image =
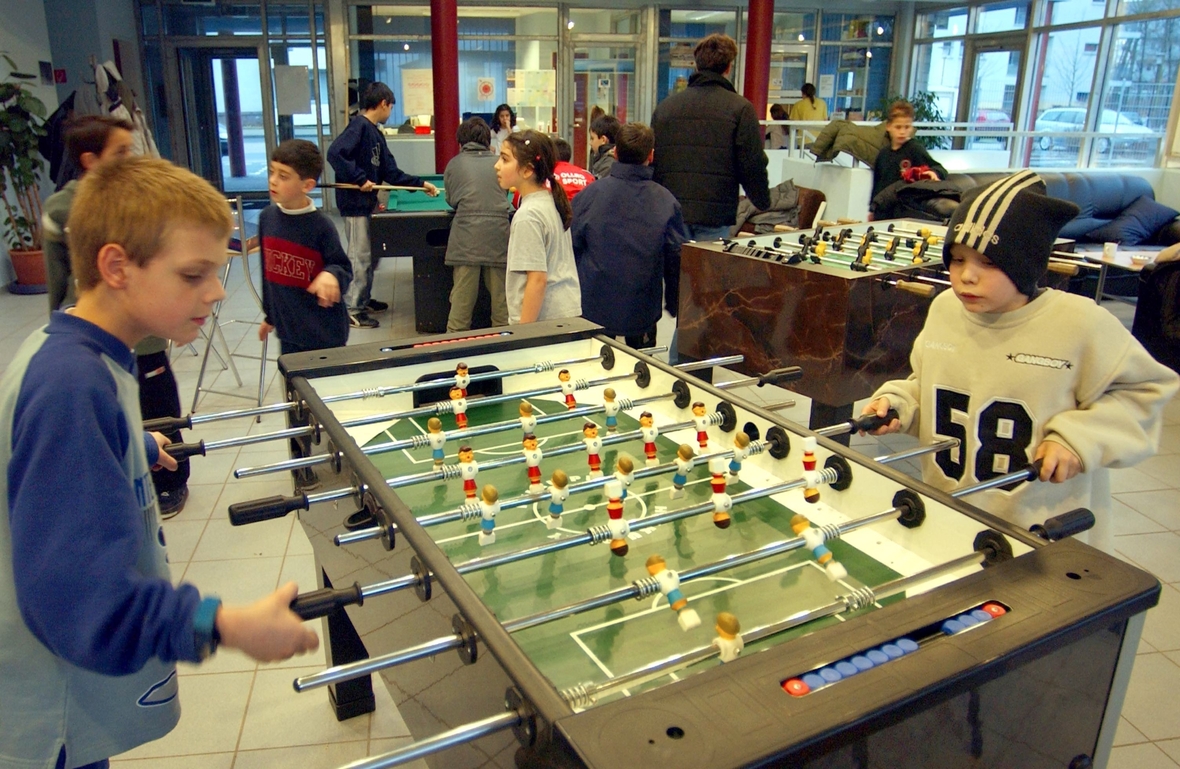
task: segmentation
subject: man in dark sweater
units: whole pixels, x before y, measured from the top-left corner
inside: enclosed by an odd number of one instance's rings
[[[923,145],[912,140],[914,133],[914,108],[908,101],[901,100],[891,103],[887,114],[886,131],[890,140],[890,146],[882,149],[875,160],[870,208],[876,219],[891,218],[890,211],[876,210],[880,207],[875,204],[878,194],[891,185],[904,181],[908,183],[918,181],[940,181],[947,177],[948,171],[933,159]]]
[[[681,243],[688,239],[679,204],[671,193],[652,181],[651,161],[655,139],[650,127],[637,123],[626,123],[617,130],[615,151],[618,159],[606,177],[587,187],[573,201],[573,222],[570,230],[582,295],[583,316],[605,327],[607,335],[624,336],[627,345],[637,348],[654,346],[656,325],[661,315],[661,292],[668,311],[676,316]]]
[[[352,266],[353,284],[346,296],[351,326],[363,328],[375,328],[380,324],[367,313],[388,310],[388,303],[372,300],[370,294],[376,265],[372,257],[369,235],[369,220],[378,200],[374,185],[385,184],[423,188],[432,197],[438,195],[438,189],[432,184],[401,171],[389,150],[379,126],[389,119],[395,99],[389,87],[383,83],[375,82],[366,87],[361,97],[360,112],[329,148],[327,158],[335,173],[337,182],[358,185],[360,190],[337,190],[337,208],[344,219],[348,241],[348,256]]]
[[[694,240],[711,240],[725,236],[736,220],[739,184],[756,208],[765,209],[770,205],[766,156],[763,150],[763,132],[752,104],[737,93],[728,77],[738,50],[734,39],[715,33],[703,39],[694,50],[697,71],[690,77],[687,89],[665,99],[656,108],[652,121],[655,138],[654,179],[673,193],[683,209],[684,220]]]

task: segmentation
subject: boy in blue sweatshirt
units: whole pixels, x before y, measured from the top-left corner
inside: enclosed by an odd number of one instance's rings
[[[665,188],[653,181],[654,132],[641,123],[627,123],[617,129],[614,150],[618,160],[604,177],[580,192],[573,200],[572,240],[581,288],[583,316],[605,327],[607,335],[624,337],[627,345],[638,348],[655,345],[656,325],[661,315],[661,292],[670,315],[677,313],[680,245],[689,238],[678,200]]]
[[[259,329],[259,339],[263,341],[272,330],[277,332],[283,354],[311,351],[346,345],[350,321],[340,296],[348,287],[352,278],[351,267],[332,222],[316,209],[308,194],[315,186],[324,165],[317,145],[305,140],[291,139],[281,143],[271,157],[268,192],[273,203],[260,214],[258,235],[263,257],[263,306],[265,317]]]
[[[385,83],[375,82],[365,88],[361,96],[360,112],[331,144],[326,156],[335,173],[337,182],[358,185],[360,190],[339,189],[336,196],[337,206],[344,220],[348,242],[348,256],[352,265],[353,283],[346,296],[351,326],[362,328],[376,328],[380,324],[367,313],[388,310],[388,304],[371,299],[370,293],[376,265],[372,257],[369,235],[370,217],[378,202],[374,185],[381,184],[421,187],[432,197],[438,196],[438,189],[432,184],[401,171],[391,153],[379,126],[389,119],[395,99],[391,90]]]
[[[167,734],[179,720],[176,661],[202,661],[221,644],[241,649],[258,660],[280,660],[318,647],[318,639],[288,607],[298,590],[293,582],[249,607],[227,607],[188,584],[172,586],[150,471],[153,464],[176,465],[163,449],[166,438],[142,432],[133,347],[149,334],[184,344],[195,340],[214,303],[225,297],[220,281],[232,224],[224,197],[199,177],[161,160],[136,158],[95,167],[81,180],[68,222],[70,252],[79,295],[72,313],[54,312],[48,325],[32,334],[15,354],[0,382],[0,573],[12,578],[0,578],[0,765],[66,769],[107,766],[107,758]]]

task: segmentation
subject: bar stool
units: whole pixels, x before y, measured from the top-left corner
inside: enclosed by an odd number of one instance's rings
[[[237,323],[258,326],[257,321],[236,319],[220,320],[224,300],[214,306],[207,329],[201,329],[205,347],[190,413],[195,413],[202,393],[212,393],[254,401],[256,405],[261,406],[264,398],[266,381],[267,339],[262,340],[261,356],[231,351],[222,328]],[[257,396],[202,387],[211,352],[220,361],[223,371],[228,368],[233,374],[239,388],[245,386],[234,362],[234,357],[259,361]],[[263,311],[262,300],[254,284],[249,262],[242,196],[226,199],[232,210],[235,220],[234,230],[237,234],[237,248],[232,240],[228,251],[229,257],[222,275],[223,289],[227,286],[235,259],[240,259],[247,286],[259,310]],[[218,339],[224,351],[224,355],[216,349]],[[255,420],[260,421],[261,415]]]

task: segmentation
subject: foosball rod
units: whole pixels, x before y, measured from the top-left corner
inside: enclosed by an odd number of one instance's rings
[[[462,648],[470,641],[462,635],[455,634],[434,639],[417,646],[372,658],[327,669],[317,673],[295,679],[294,686],[297,692],[358,678],[447,650]],[[603,608],[630,598],[639,600],[660,591],[654,577],[634,581],[631,585],[550,610],[502,622],[506,632],[512,633],[598,608]],[[726,557],[712,563],[680,572],[680,584],[709,576],[734,568],[747,565],[806,546],[805,538],[799,537],[776,541],[745,553]],[[882,522],[919,514],[910,501],[904,499],[890,509],[840,524],[829,524],[818,527],[824,535],[824,541],[839,538],[853,531]],[[962,496],[1015,482],[1036,480],[1039,476],[1040,462],[1020,470],[1003,475],[989,481],[960,489],[953,496]],[[830,473],[832,468],[825,468],[820,474]]]
[[[480,738],[520,726],[528,716],[516,710],[508,710],[507,712],[468,723],[409,744],[388,753],[357,760],[338,769],[386,769],[404,764]]]
[[[450,649],[457,649],[467,644],[469,640],[455,633],[407,649],[336,667],[295,679],[294,688],[300,692],[361,677]],[[658,582],[651,576],[616,589],[560,607],[502,622],[503,629],[512,633],[631,599],[640,600],[660,592]],[[681,584],[754,563],[807,546],[802,535],[785,540],[779,540],[747,552],[728,556],[711,563],[680,572],[679,577]],[[850,532],[885,521],[894,520],[913,513],[913,508],[904,503],[887,510],[837,525],[832,523],[821,527],[826,541],[839,538]],[[825,468],[820,475],[835,474],[830,468]]]
[[[963,568],[983,563],[993,557],[987,549],[968,554],[909,576],[895,579],[873,588],[864,587],[838,597],[829,604],[792,615],[784,620],[742,632],[743,643],[748,646],[818,619],[860,609],[879,600],[902,594],[923,583],[957,571]],[[659,660],[629,673],[595,684],[583,684],[562,690],[561,695],[572,708],[583,709],[593,704],[599,697],[649,682],[717,656],[721,652],[716,646],[707,646]]]
[[[238,468],[234,472],[235,478],[240,479],[271,473],[305,468],[336,461],[342,452],[290,459],[255,467]],[[390,412],[344,421],[341,426],[347,428],[422,416],[453,413],[453,401],[447,400],[400,412]],[[475,399],[470,403],[472,407],[502,403],[561,392],[560,385]],[[601,385],[638,378],[641,371],[647,371],[646,363],[638,362],[634,372],[591,380],[578,379],[576,384],[577,390],[584,390]],[[684,364],[684,370],[693,370],[741,362],[744,358],[738,355],[720,357]],[[271,440],[299,435],[314,435],[319,427],[308,426],[267,433]],[[180,456],[170,453],[177,458],[203,452],[200,443],[184,445],[178,448]],[[499,424],[502,429],[504,424],[516,425],[520,423],[507,421]],[[570,412],[566,411],[564,416],[569,417]],[[303,432],[293,433],[294,429]]]
[[[361,605],[369,598],[410,588],[423,589],[433,575],[427,572],[423,574],[413,574],[364,586],[357,584],[343,588],[327,588],[300,595],[291,603],[291,608],[304,619],[314,619],[350,605]],[[599,524],[588,528],[585,534],[513,552],[477,558],[455,565],[458,573],[465,574],[541,556],[584,545],[593,545],[608,541],[616,536],[609,526]],[[647,529],[716,511],[715,504],[711,501],[642,519],[624,521],[623,536],[635,528]],[[806,479],[800,479],[733,495],[731,499],[734,505],[770,496],[806,486]],[[477,506],[473,514],[446,513],[417,519],[419,525],[425,526],[479,516]],[[677,468],[674,463],[637,471],[636,479],[671,472]],[[877,458],[883,465],[916,455],[911,450],[896,455]],[[570,487],[573,494],[592,486],[602,486],[605,478]],[[724,451],[701,457],[702,461],[732,457],[732,451]],[[512,508],[544,499],[523,497],[511,501]],[[767,449],[767,443],[760,441],[751,444],[755,455]],[[830,482],[833,476],[828,474],[820,479]],[[947,446],[926,447],[929,452]]]
[[[899,227],[896,224],[892,223],[885,228],[888,233],[895,233],[904,236],[927,239],[932,245],[945,240],[945,234],[941,235],[937,234],[930,228],[920,228],[916,230],[907,229]]]
[[[259,416],[264,414],[281,412],[296,408],[301,403],[293,401],[246,409],[233,410],[202,415],[192,414],[182,417],[168,417],[144,421],[144,429],[150,431],[172,432],[181,429],[191,429],[194,425],[237,418]],[[543,361],[528,367],[479,373],[470,375],[471,383],[525,374],[542,373],[566,366],[606,360],[608,349],[613,360],[613,349],[604,344],[601,354],[556,361]],[[434,389],[448,386],[449,376],[434,380],[394,386],[381,386],[340,394],[323,396],[322,400],[327,403],[358,399],[379,398],[394,394]],[[667,351],[667,345],[638,350],[646,355]]]

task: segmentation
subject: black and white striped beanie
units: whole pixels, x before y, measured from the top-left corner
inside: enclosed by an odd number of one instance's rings
[[[1037,282],[1046,271],[1053,244],[1061,228],[1079,214],[1079,208],[1071,202],[1047,196],[1045,183],[1036,173],[1025,170],[987,185],[976,187],[964,193],[961,202],[950,219],[943,250],[943,263],[950,267],[951,247],[956,243],[963,244],[985,255],[1011,279],[1019,291],[1030,297],[1035,294]]]

